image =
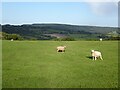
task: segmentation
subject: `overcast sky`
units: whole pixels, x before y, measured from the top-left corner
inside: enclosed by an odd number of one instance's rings
[[[8,2],[8,0],[4,0],[2,3],[2,24],[20,24],[18,25],[24,24],[41,23],[58,23],[67,24],[80,25],[84,25],[101,26],[113,26],[117,27],[118,25],[118,2],[113,2],[113,0],[108,2],[109,1],[103,2],[99,2],[99,0],[95,2],[94,0],[82,0],[82,2],[71,2],[73,1],[69,2],[46,2],[30,2],[32,1],[24,2],[15,2],[15,0],[12,0],[12,2]]]

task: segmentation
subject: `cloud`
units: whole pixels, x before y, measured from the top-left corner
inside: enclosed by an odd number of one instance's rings
[[[117,15],[118,11],[118,0],[85,0],[89,5],[91,9],[93,12],[94,13],[98,15],[107,15],[105,16],[110,15],[114,15],[112,14],[116,15],[115,14]]]

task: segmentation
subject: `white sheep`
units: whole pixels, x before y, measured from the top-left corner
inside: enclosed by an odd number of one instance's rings
[[[100,41],[102,41],[102,38],[100,38]]]
[[[62,51],[60,52],[65,52],[65,50],[66,46],[58,46],[57,48],[57,52]]]
[[[10,40],[13,41],[13,39]]]
[[[93,50],[91,50],[91,53],[93,60],[97,60],[95,59],[100,58],[102,60],[103,60],[101,52]]]

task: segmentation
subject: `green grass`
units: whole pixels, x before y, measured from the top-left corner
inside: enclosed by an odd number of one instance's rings
[[[0,40],[0,90],[2,89],[2,40]]]
[[[3,88],[117,88],[118,84],[118,42],[116,41],[105,41],[101,42],[97,41],[60,41],[62,42],[56,41],[12,41],[14,42],[8,41],[3,41],[3,71],[3,83],[2,81]],[[94,61],[88,57],[90,57],[90,50],[93,49],[101,51],[103,55],[103,61],[99,60]],[[56,47],[60,45],[65,45],[67,46],[66,51],[65,53],[56,52]]]

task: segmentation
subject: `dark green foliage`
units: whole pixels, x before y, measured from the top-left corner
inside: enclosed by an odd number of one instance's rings
[[[2,37],[2,32],[0,32],[0,39],[2,39],[3,35]]]
[[[74,41],[76,40],[72,37],[64,37],[62,38],[58,38],[52,39],[55,41]]]
[[[120,40],[120,37],[108,37],[110,38],[106,38],[106,40]]]
[[[59,34],[63,35],[61,34],[68,36],[72,38],[79,39],[88,39],[86,40],[91,39],[97,39],[101,37],[101,38],[105,38],[109,39],[107,38],[111,39],[107,36],[105,36],[109,34],[108,33],[115,31],[116,31],[117,34],[119,34],[119,32],[118,28],[112,27],[104,27],[88,26],[81,26],[75,25],[59,24],[33,24],[29,25],[2,25],[2,31],[10,34],[18,34],[25,38],[26,39],[31,39],[33,38],[39,40],[51,40],[57,38],[49,35],[45,35],[48,34]]]
[[[8,40],[12,40],[10,39],[17,40],[23,40],[23,39],[20,35],[16,34],[10,34],[3,32],[1,32],[1,39],[5,40],[3,39]]]
[[[75,39],[71,37],[64,37],[66,38],[62,38],[61,41],[75,41]]]

